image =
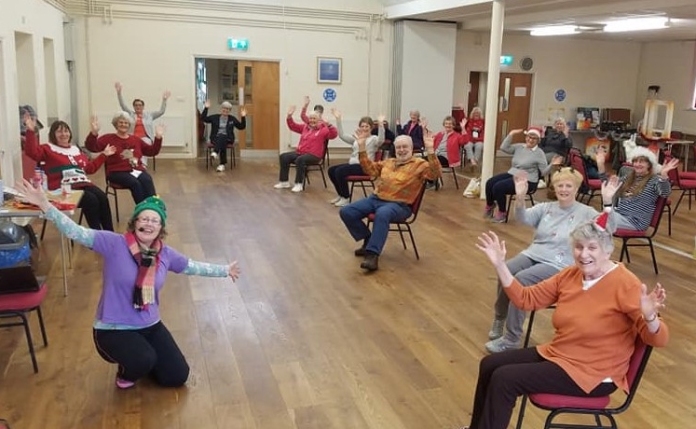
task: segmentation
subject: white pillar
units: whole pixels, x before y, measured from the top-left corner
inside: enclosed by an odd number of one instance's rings
[[[504,26],[504,0],[493,0],[492,5],[491,32],[489,50],[488,79],[486,93],[484,146],[483,153],[481,183],[481,198],[485,199],[485,183],[493,175],[496,147],[496,134],[497,114],[499,106],[499,101],[498,97],[500,74],[500,58],[502,50],[502,42]],[[500,136],[501,140],[505,136]]]

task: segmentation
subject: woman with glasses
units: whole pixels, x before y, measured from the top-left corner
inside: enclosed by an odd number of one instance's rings
[[[136,206],[124,234],[81,227],[54,207],[47,199],[43,191],[24,180],[16,186],[29,202],[36,204],[64,235],[102,255],[103,261],[102,290],[93,325],[93,336],[98,354],[108,362],[118,364],[115,383],[119,389],[132,388],[139,379],[148,376],[163,387],[179,387],[185,383],[189,374],[189,366],[171,334],[160,319],[159,296],[168,272],[213,277],[229,277],[235,282],[240,273],[236,260],[228,265],[218,265],[198,262],[188,258],[165,244],[167,212],[164,202],[157,197],[147,198]]]
[[[516,173],[523,171],[527,172],[528,184],[528,189],[531,194],[536,191],[540,175],[545,176],[551,169],[542,150],[537,147],[542,134],[539,128],[531,127],[525,132],[525,143],[519,144],[512,144],[513,136],[523,132],[522,128],[513,130],[505,137],[500,148],[504,152],[513,155],[510,169],[506,172],[493,176],[486,182],[485,189],[486,199],[485,218],[492,218],[493,222],[502,223],[507,220],[507,196],[515,193],[515,184],[513,178]],[[561,165],[564,160],[560,157],[554,157],[552,164]],[[496,203],[499,211],[494,215]]]
[[[515,206],[515,220],[534,228],[534,234],[531,244],[519,254],[504,262],[517,281],[524,286],[533,285],[554,275],[574,262],[572,249],[568,238],[570,233],[580,224],[594,219],[599,213],[593,208],[579,202],[575,199],[583,179],[581,173],[570,167],[564,167],[551,175],[551,184],[556,189],[557,201],[539,203],[530,208],[526,208],[524,198],[529,187],[527,173],[522,171],[514,176],[516,197]],[[494,307],[495,312],[492,327],[488,335],[490,340],[485,346],[488,352],[493,353],[520,348],[522,333],[526,312],[521,310],[511,303],[498,280],[497,298]],[[619,179],[615,177],[602,184],[602,196],[605,201],[611,201],[620,186]],[[608,227],[609,231],[614,231],[615,215],[610,211]]]

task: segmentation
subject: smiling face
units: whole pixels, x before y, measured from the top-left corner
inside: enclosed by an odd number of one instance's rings
[[[558,201],[561,206],[567,206],[573,204],[578,190],[578,187],[575,182],[569,179],[563,179],[553,182],[554,191],[555,191]]]
[[[556,120],[554,124],[554,129],[558,132],[560,133],[564,131],[565,127],[565,120],[564,120],[558,119],[560,120]]]
[[[647,158],[640,156],[633,158],[632,165],[636,174],[639,176],[644,176],[650,174],[652,171],[652,166],[650,162]]]
[[[143,113],[144,109],[144,102],[141,100],[140,100],[137,99],[133,101],[133,108],[135,112],[137,115],[141,115]]]
[[[150,247],[153,241],[157,239],[162,228],[160,215],[155,210],[142,210],[135,219],[135,224],[134,222],[135,229],[134,233],[138,241],[147,247]]]
[[[221,107],[221,113],[219,113],[223,116],[228,116],[230,112],[231,109],[226,107]]]
[[[402,163],[407,161],[411,159],[413,154],[413,146],[411,138],[407,136],[398,136],[394,142],[395,153],[397,162]]]
[[[71,131],[67,123],[61,121],[57,121],[53,123],[49,132],[49,141],[54,144],[58,146],[65,147],[70,147],[71,143]]]
[[[116,121],[115,128],[117,132],[117,134],[121,135],[125,135],[129,133],[128,132],[130,127],[130,123],[129,119],[121,118]]]
[[[451,133],[453,130],[453,122],[450,120],[446,120],[443,122],[443,126],[446,133]]]
[[[579,239],[574,241],[573,246],[573,253],[576,265],[582,272],[585,279],[588,280],[596,279],[605,273],[611,264],[610,259],[611,251],[607,252],[596,239]]]
[[[416,123],[418,123],[420,118],[420,113],[417,111],[411,111],[409,114],[410,120]]]
[[[534,133],[528,133],[526,136],[525,142],[528,148],[532,148],[537,146],[539,142],[540,138]]]
[[[359,129],[363,132],[368,134],[371,132],[372,126],[367,122],[364,121],[359,123]]]
[[[313,113],[308,115],[308,124],[311,128],[315,128],[318,126],[319,120],[319,116],[317,113]]]

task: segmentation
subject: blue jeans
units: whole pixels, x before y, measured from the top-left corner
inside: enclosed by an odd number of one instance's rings
[[[370,252],[380,255],[386,241],[389,230],[389,226],[390,222],[404,220],[408,218],[412,213],[411,207],[405,203],[385,201],[380,199],[374,195],[370,196],[352,203],[341,208],[339,214],[351,235],[356,241],[368,239],[365,249]],[[363,220],[371,213],[375,213],[375,218],[373,224],[372,233]]]

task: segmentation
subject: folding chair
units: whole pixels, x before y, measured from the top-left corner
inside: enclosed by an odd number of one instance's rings
[[[20,319],[19,321],[0,323],[0,327],[8,327],[23,326],[24,328],[34,371],[34,373],[38,373],[38,367],[28,318],[27,315],[33,311],[37,312],[42,337],[44,346],[48,346],[47,338],[43,319],[40,306],[45,298],[47,291],[46,283],[42,283],[38,291],[15,293],[0,295],[0,320],[7,319]]]
[[[127,188],[118,184],[110,182],[107,178],[106,183],[105,193],[108,195],[112,195],[114,199],[116,215],[117,223],[120,222],[119,208],[118,201],[118,196],[117,191],[122,190],[126,190],[130,192],[131,191]]]
[[[304,181],[303,185],[310,184],[309,175],[309,171],[320,171],[325,188],[327,188],[327,184],[324,169],[324,164],[327,159],[326,155],[328,151],[329,140],[325,140],[324,145],[324,152],[320,160],[316,163],[310,164],[306,164],[305,169]],[[295,162],[292,162],[289,166],[297,168]]]
[[[211,143],[209,141],[206,145],[206,156],[205,154],[206,162],[206,170],[210,169],[211,162],[210,158],[215,146]],[[236,167],[236,153],[234,144],[226,144],[226,150],[230,151],[230,156],[232,161],[231,163],[233,168]]]
[[[658,274],[658,270],[652,239],[656,234],[660,224],[661,218],[667,203],[667,198],[663,197],[658,197],[653,215],[649,224],[650,234],[647,229],[642,231],[626,229],[617,229],[612,236],[622,239],[622,245],[620,259],[622,262],[625,254],[628,263],[630,263],[630,256],[628,251],[628,247],[640,247],[649,246],[650,248],[655,274]],[[644,239],[637,243],[628,243],[633,239]]]
[[[512,206],[512,202],[516,199],[516,194],[512,194],[508,196],[507,206],[507,210],[505,219],[505,223],[507,223],[509,219],[509,214],[512,210],[511,211]],[[537,190],[532,191],[528,190],[526,197],[531,203],[531,207],[535,205],[535,201],[534,200],[533,195],[536,191]]]
[[[356,184],[361,187],[365,198],[367,195],[367,188],[368,186],[374,189],[374,182],[371,176],[363,174],[364,175],[350,175],[346,177],[347,182],[350,183],[350,192],[349,201],[353,202],[352,201],[353,194],[354,188]],[[379,163],[382,159],[383,155],[383,151],[379,150],[375,153],[374,161]]]
[[[587,195],[587,200],[585,204],[590,205],[590,200],[596,196],[601,196],[601,180],[597,179],[590,179],[588,178],[582,154],[579,150],[572,147],[568,155],[569,159],[570,167],[572,167],[579,172],[580,172],[583,178],[583,184],[584,192],[579,192],[577,198],[579,202],[583,202],[584,195]]]

